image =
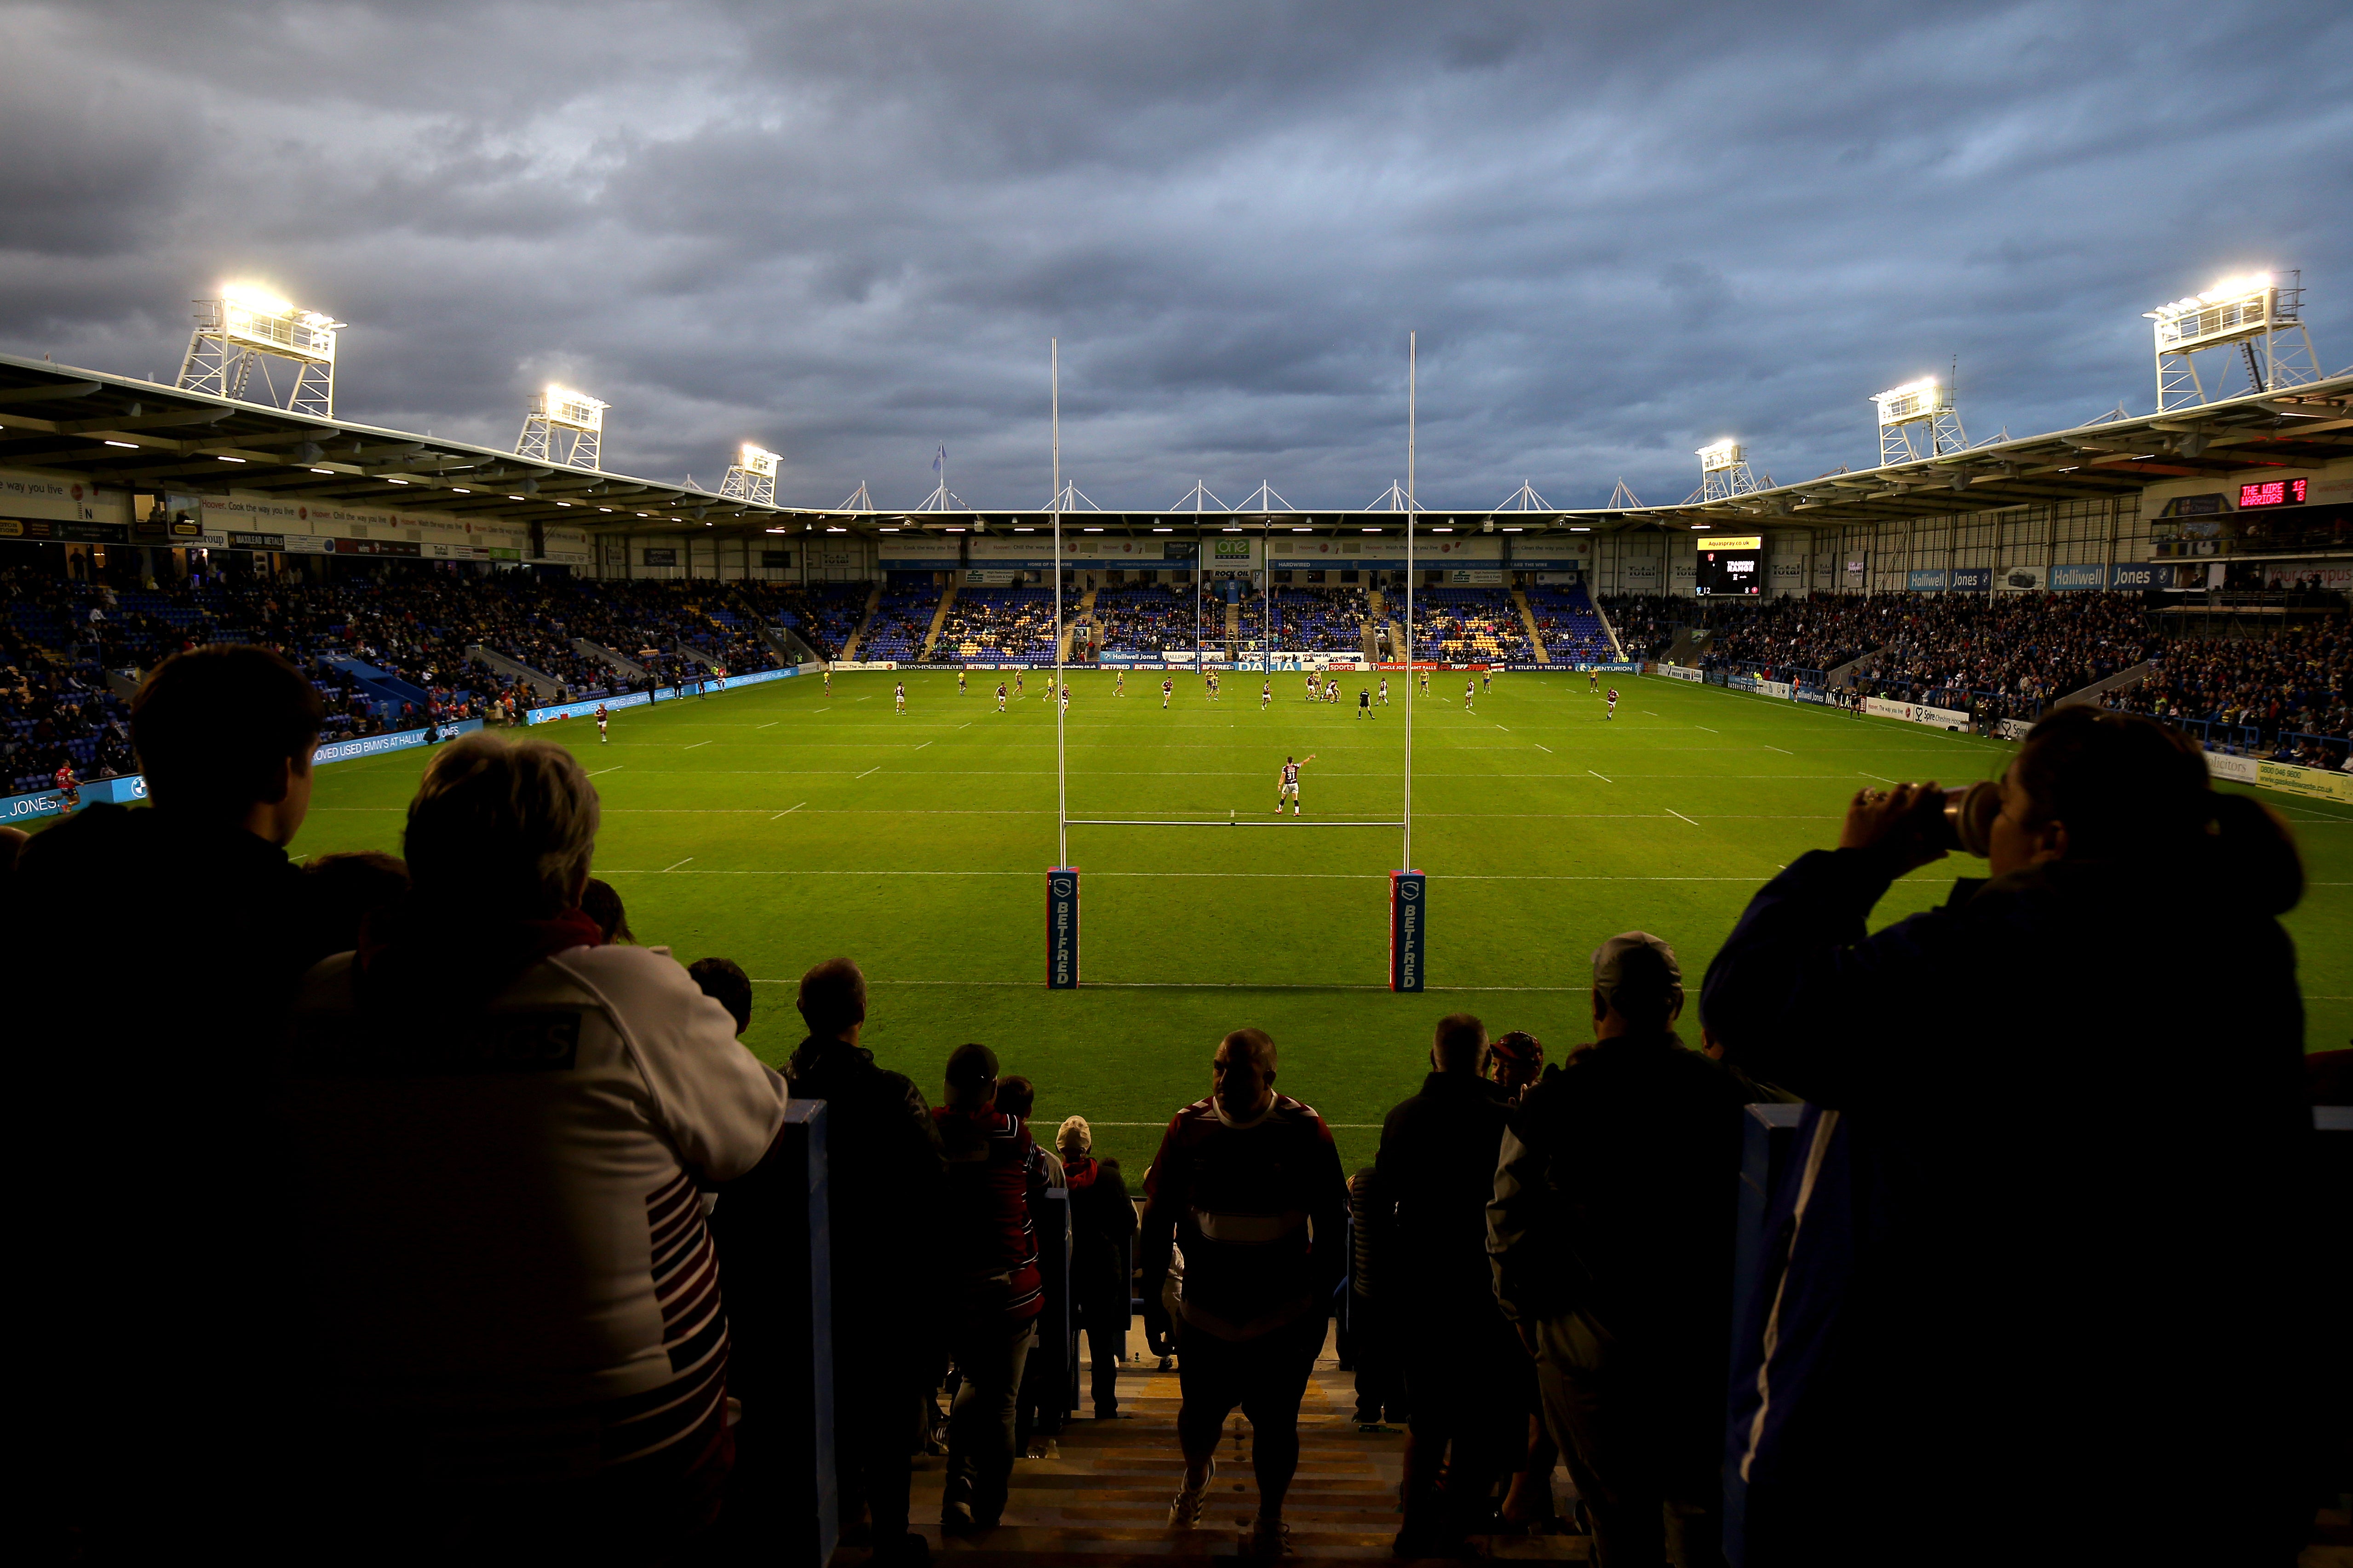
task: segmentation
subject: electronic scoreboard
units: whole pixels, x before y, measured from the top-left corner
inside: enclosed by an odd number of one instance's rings
[[[1764,541],[1761,535],[1734,536],[1700,535],[1694,542],[1697,552],[1695,592],[1702,595],[1760,595],[1764,575]]]

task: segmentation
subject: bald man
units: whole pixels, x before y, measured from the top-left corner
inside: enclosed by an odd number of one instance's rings
[[[1297,1417],[1305,1385],[1324,1341],[1328,1304],[1346,1268],[1347,1192],[1332,1134],[1314,1110],[1276,1091],[1278,1052],[1264,1032],[1245,1028],[1224,1037],[1212,1058],[1212,1093],[1173,1117],[1148,1178],[1140,1241],[1145,1301],[1164,1305],[1180,1349],[1182,1402],[1177,1425],[1186,1463],[1182,1489],[1171,1504],[1172,1527],[1198,1528],[1224,1421],[1238,1405],[1253,1426],[1253,1470],[1260,1494],[1257,1514],[1241,1544],[1245,1554],[1269,1558],[1288,1553],[1289,1533],[1281,1511],[1298,1458]],[[1180,1297],[1169,1288],[1172,1241],[1187,1259]]]

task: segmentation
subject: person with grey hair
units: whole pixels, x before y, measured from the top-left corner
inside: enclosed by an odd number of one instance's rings
[[[1721,1564],[1721,1453],[1731,1315],[1731,1251],[1744,1090],[1718,1064],[1684,1046],[1673,1029],[1684,1002],[1681,965],[1668,942],[1639,930],[1612,937],[1592,954],[1594,1040],[1547,1070],[1510,1117],[1486,1211],[1486,1243],[1497,1300],[1535,1360],[1547,1426],[1569,1468],[1592,1525],[1598,1562],[1609,1568],[1666,1562],[1670,1531],[1681,1534],[1680,1563]]]
[[[699,1189],[746,1176],[771,1149],[786,1118],[785,1081],[736,1042],[733,1019],[672,960],[648,948],[607,945],[579,905],[598,832],[598,799],[579,762],[561,745],[475,733],[434,754],[408,809],[405,849],[413,891],[372,921],[367,950],[324,960],[303,980],[286,1061],[289,1219],[305,1278],[294,1315],[307,1325],[321,1424],[339,1453],[330,1514],[375,1521],[404,1554],[459,1557],[558,1550],[666,1559],[714,1522],[731,1459],[725,1417],[729,1329]]]
[[[1124,1355],[1130,1313],[1130,1243],[1137,1229],[1137,1218],[1118,1160],[1094,1158],[1091,1124],[1075,1114],[1061,1121],[1055,1134],[1071,1210],[1071,1293],[1078,1326],[1085,1330],[1089,1342],[1093,1413],[1098,1421],[1118,1418],[1116,1370]]]

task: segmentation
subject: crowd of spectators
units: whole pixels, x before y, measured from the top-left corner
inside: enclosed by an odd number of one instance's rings
[[[1831,848],[1800,854],[1756,895],[1706,970],[1694,1041],[1674,945],[1643,930],[1607,936],[1580,968],[1592,1036],[1545,1067],[1541,1043],[1458,1013],[1437,1022],[1421,1089],[1387,1115],[1373,1166],[1345,1180],[1330,1126],[1288,1092],[1275,1040],[1245,1026],[1217,1041],[1205,1097],[1174,1110],[1134,1209],[1076,1117],[1043,1149],[1028,1125],[1036,1090],[981,1043],[934,1048],[943,1102],[873,1060],[865,977],[845,958],[810,968],[794,998],[807,1034],[778,1073],[742,1047],[754,987],[739,965],[634,945],[618,896],[591,877],[601,808],[582,763],[558,743],[471,734],[434,752],[408,806],[403,852],[294,865],[322,704],[302,672],[266,648],[215,645],[165,660],[142,682],[130,719],[152,805],[92,807],[34,837],[0,834],[0,948],[30,1168],[71,1181],[75,1204],[27,1205],[19,1244],[76,1291],[18,1378],[19,1412],[46,1437],[24,1458],[19,1530],[72,1561],[157,1562],[220,1541],[248,1561],[427,1561],[747,1562],[808,1535],[807,1288],[775,1239],[808,1233],[809,1152],[786,1134],[800,1100],[825,1101],[839,1516],[876,1563],[918,1564],[907,1469],[947,1374],[943,1534],[984,1534],[1002,1521],[1024,1409],[1049,1425],[1079,1400],[1031,1343],[1043,1297],[1039,1221],[1059,1186],[1072,1217],[1071,1293],[1090,1334],[1124,1335],[1129,1294],[1115,1260],[1132,1234],[1148,1334],[1178,1361],[1171,1531],[1204,1531],[1232,1415],[1250,1423],[1247,1558],[1288,1556],[1300,1407],[1337,1298],[1377,1306],[1353,1352],[1408,1416],[1398,1555],[1462,1557],[1470,1536],[1549,1528],[1549,1472],[1565,1463],[1599,1563],[1825,1565],[1981,1561],[1984,1533],[1941,1527],[1941,1499],[2028,1497],[2036,1561],[2289,1563],[2338,1475],[2347,1377],[2326,1325],[2349,1283],[2317,1167],[2289,910],[2304,880],[2288,827],[2249,795],[2216,794],[2194,749],[2145,719],[2075,706],[2042,723],[2010,763],[1985,879],[1872,934],[1866,921],[1895,879],[1945,856],[1944,795],[1926,784],[1859,792]],[[1731,1266],[1749,1105],[1800,1103],[1748,1264]],[[2083,975],[2133,973],[2151,932],[2233,962],[2230,986],[2085,986]],[[123,1094],[120,1056],[90,1047],[90,997],[107,995],[111,1037],[169,1042],[187,1065],[167,1094]],[[120,985],[121,953],[87,939],[124,910],[203,911],[140,953],[141,984]],[[2194,1452],[2195,1509],[2113,1506]],[[2157,1375],[2180,1350],[2182,1291],[2195,1289],[2200,1377]],[[171,1461],[124,1485],[123,1412]],[[1999,997],[1954,1007],[1954,973],[2000,976]],[[1095,1415],[1116,1418],[1119,1394],[1096,1342]],[[2084,1041],[2131,1039],[2136,1072]]]
[[[1540,584],[1525,590],[1530,614],[1552,663],[1605,663],[1614,658],[1608,634],[1583,585]]]
[[[1277,584],[1272,593],[1274,620],[1273,645],[1281,651],[1361,654],[1364,630],[1371,614],[1367,594],[1361,588],[1333,586],[1305,586]]]
[[[2165,643],[2158,652],[2158,668],[2145,680],[2111,695],[2108,707],[2207,727],[2213,744],[2237,750],[2271,747],[2284,759],[2323,767],[2345,766],[2353,729],[2353,633],[2344,616],[2334,616],[2240,637],[2184,637]]]
[[[1926,602],[1952,596],[1900,595],[1872,597],[1820,594],[1757,599],[1734,598],[1692,602],[1685,613],[1712,635],[1699,666],[1707,669],[1739,669],[1752,664],[1769,667],[1777,672],[1771,679],[1791,679],[1788,671],[1809,671],[1812,679],[1894,638],[1904,617]]]
[[[1167,648],[1194,649],[1198,632],[1204,642],[1223,643],[1224,604],[1205,600],[1197,607],[1194,588],[1158,583],[1119,583],[1099,587],[1091,614],[1097,634],[1093,639],[1096,648],[1134,655],[1155,655]]]
[[[1440,586],[1419,589],[1413,596],[1413,641],[1417,658],[1430,658],[1445,662],[1522,662],[1533,659],[1525,626],[1507,588]]]
[[[1055,618],[1055,593],[1051,586],[962,587],[945,614],[935,652],[944,662],[958,659],[984,661],[1052,660],[1060,633]]]
[[[1639,662],[1664,659],[1670,651],[1679,629],[1695,620],[1695,601],[1654,595],[1602,595],[1599,605],[1608,616],[1628,659]]]
[[[942,591],[927,580],[928,574],[919,574],[911,582],[895,583],[882,592],[860,654],[862,660],[913,662],[922,656]]]

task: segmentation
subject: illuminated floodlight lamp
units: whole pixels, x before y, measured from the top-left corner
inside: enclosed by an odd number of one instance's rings
[[[1699,458],[1703,481],[1700,490],[1690,500],[1701,502],[1723,500],[1754,491],[1758,488],[1745,455],[1745,445],[1735,438],[1725,437],[1696,450],[1695,456]]]
[[[780,455],[749,442],[740,444],[736,461],[727,470],[719,493],[722,497],[761,505],[773,505],[776,478],[781,462]]]
[[[272,289],[256,283],[223,283],[212,298],[196,300],[196,323],[175,385],[182,389],[235,400],[249,400],[255,370],[260,371],[262,401],[276,408],[321,418],[332,417],[337,333],[345,324],[321,311],[300,309]],[[290,369],[290,385],[282,400],[276,390],[273,360]]]
[[[1883,466],[1919,460],[1966,447],[1968,441],[1957,414],[1950,381],[1926,375],[1874,395]]]
[[[2152,322],[2159,412],[2210,401],[2193,356],[2204,349],[2238,347],[2252,393],[2265,393],[2319,378],[2318,365],[2301,311],[2300,273],[2284,287],[2273,273],[2257,271],[2221,279],[2206,289],[2143,313]]]
[[[518,439],[515,454],[523,458],[561,466],[592,468],[598,467],[603,415],[610,404],[559,384],[550,383],[535,395]]]

